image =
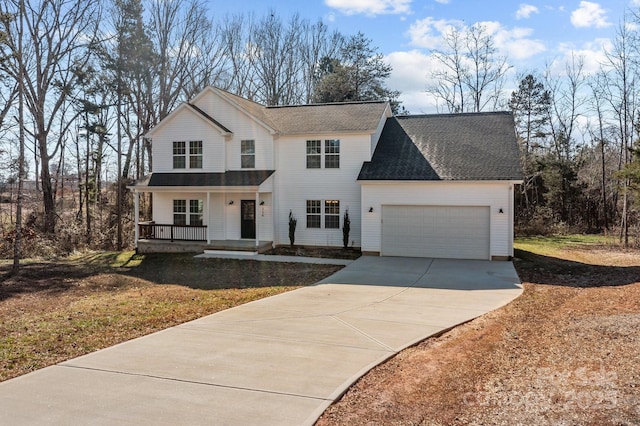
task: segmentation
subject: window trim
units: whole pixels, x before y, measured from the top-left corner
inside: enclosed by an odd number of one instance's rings
[[[172,146],[173,169],[187,169],[187,163],[186,159],[187,155],[186,141],[173,141]],[[177,159],[182,161],[182,166],[176,164]],[[176,152],[177,150],[183,152]]]
[[[313,140],[306,140],[306,169],[322,169],[322,141],[319,139],[315,139]],[[314,167],[310,166],[310,159],[315,160],[313,161]],[[317,166],[315,166],[315,161],[317,157]]]
[[[184,226],[204,226],[204,200],[200,199],[173,199],[173,225]],[[181,216],[183,223],[177,223],[176,218]],[[195,216],[196,220],[193,220]]]
[[[322,200],[316,200],[306,200],[306,229],[322,229]],[[316,224],[316,219],[317,221],[317,227]]]
[[[340,229],[340,201],[335,199],[330,200],[324,200],[324,221],[325,229]],[[329,219],[333,222],[332,226],[328,226],[329,224]],[[334,210],[337,209],[337,212]]]
[[[203,226],[204,222],[204,200],[198,199],[189,199],[189,217],[188,224],[191,226]]]
[[[190,140],[189,143],[189,169],[203,169],[203,140]],[[195,165],[193,164],[195,160]]]
[[[255,169],[255,140],[251,139],[241,140],[241,145],[240,149],[241,153],[240,158],[240,165],[242,169]],[[251,143],[250,148],[251,146],[251,152],[244,152],[245,143]],[[251,159],[251,166],[245,166],[244,159]]]
[[[341,202],[337,199],[311,199],[306,201],[306,229],[322,229],[331,230],[340,229],[340,221],[341,213],[340,206]],[[327,226],[329,220],[333,226]]]
[[[340,169],[340,139],[324,139],[324,148],[325,152],[324,155],[325,169]],[[331,159],[336,162],[334,164],[333,161],[331,166],[328,165],[328,159]],[[330,153],[328,148],[332,148]]]
[[[183,226],[188,225],[187,218],[187,200],[183,199],[173,199],[173,225]],[[182,217],[182,221],[176,220],[178,217]]]

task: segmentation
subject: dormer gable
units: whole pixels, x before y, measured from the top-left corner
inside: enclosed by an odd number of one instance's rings
[[[212,86],[208,86],[192,99],[191,104],[196,105],[211,116],[215,116],[215,112],[211,110],[210,106],[217,103],[210,99],[212,96],[223,101],[255,122],[265,129],[269,134],[274,135],[278,133],[274,126],[265,113],[266,106],[260,104],[238,96],[224,90]]]
[[[233,133],[233,132],[210,116],[204,111],[197,106],[193,104],[185,102],[179,106],[166,117],[162,120],[147,133],[146,137],[150,138],[168,124],[177,116],[186,111],[191,113],[215,129],[222,136],[226,138],[230,137]]]

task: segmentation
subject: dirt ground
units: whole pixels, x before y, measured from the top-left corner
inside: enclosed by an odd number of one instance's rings
[[[524,284],[524,294],[509,305],[408,349],[365,375],[336,403],[327,409],[317,424],[328,425],[640,425],[640,252],[626,252],[605,247],[588,246],[563,250],[560,257],[546,256],[520,251],[514,263]]]

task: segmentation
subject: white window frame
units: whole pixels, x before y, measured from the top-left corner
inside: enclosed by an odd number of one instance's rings
[[[189,169],[203,169],[203,140],[193,140],[189,142]]]
[[[322,169],[322,140],[306,140],[306,169]],[[315,162],[317,157],[317,167]],[[309,162],[313,159],[313,163]],[[309,166],[311,164],[314,166]]]
[[[322,229],[322,200],[306,200],[306,225],[307,229]],[[313,225],[315,225],[315,221],[317,220],[317,226],[311,226],[310,225],[310,221],[313,217]]]
[[[255,169],[255,140],[241,140],[241,169]],[[250,161],[249,165],[245,165],[245,160]]]
[[[325,168],[330,169],[340,169],[340,139],[324,139],[324,158]]]
[[[187,169],[187,146],[186,141],[173,141],[172,145],[173,165],[173,169]],[[182,166],[176,164],[176,160],[181,160]]]
[[[204,217],[204,200],[198,199],[173,199],[173,225],[190,226],[202,226]],[[176,217],[182,217],[183,223],[176,223]]]
[[[325,229],[340,229],[340,200],[324,200],[324,225]],[[330,220],[335,223],[331,223],[332,226],[328,226]]]

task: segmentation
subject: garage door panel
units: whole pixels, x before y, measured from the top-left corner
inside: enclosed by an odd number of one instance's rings
[[[397,256],[420,257],[477,259],[489,259],[489,207],[483,206],[399,206],[383,205],[382,210],[382,254],[386,256]]]

